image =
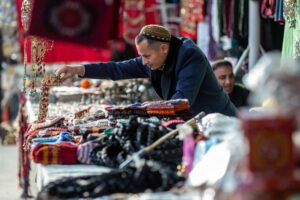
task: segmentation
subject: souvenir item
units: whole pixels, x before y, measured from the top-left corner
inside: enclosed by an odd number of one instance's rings
[[[247,112],[240,114],[242,122],[242,127],[244,131],[245,135],[248,140],[249,144],[249,148],[248,163],[250,171],[255,174],[260,174],[264,173],[266,177],[267,176],[275,177],[279,175],[289,177],[293,176],[295,165],[295,158],[293,145],[292,138],[292,134],[294,130],[294,122],[292,118],[287,116],[265,116],[252,114]]]

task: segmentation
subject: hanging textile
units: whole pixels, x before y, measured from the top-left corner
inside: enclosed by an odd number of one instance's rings
[[[284,36],[282,48],[282,58],[296,58],[300,56],[300,23],[299,25],[300,19],[300,15],[298,11],[299,7],[299,1],[289,0],[284,0],[284,16],[286,21],[285,26],[284,32]]]
[[[138,34],[142,27],[147,24],[160,24],[160,17],[158,7],[156,1],[157,0],[126,0],[124,1],[123,10],[123,28],[123,36],[127,42],[131,44],[135,44],[134,42],[135,38]]]
[[[275,12],[275,0],[262,0],[261,7],[261,13],[262,17],[266,18],[270,18],[274,16]]]
[[[284,0],[283,5],[283,11],[284,17],[290,28],[295,28],[296,24],[296,17],[297,13],[296,6],[297,3],[296,0]]]
[[[284,22],[283,11],[283,0],[276,0],[275,12],[274,21],[279,23],[283,23]]]
[[[205,12],[205,1],[203,0],[183,0],[181,3],[181,9],[180,13],[181,19],[181,26],[180,24],[181,31],[181,35],[192,39],[196,39],[197,37],[197,24],[198,22],[202,22],[204,20]]]
[[[124,5],[123,21],[124,31],[123,36],[128,43],[134,44],[134,40],[136,36],[139,32],[142,27],[146,24],[145,19],[145,9],[144,11],[145,4],[145,0],[125,0]]]
[[[82,62],[107,61],[109,60],[110,50],[109,50],[105,48],[97,48],[85,46],[77,44],[63,42],[59,41],[55,41],[55,45],[53,47],[52,51],[48,52],[45,56],[44,61],[45,63],[68,62]],[[24,52],[25,37],[24,36],[24,30],[22,26],[21,19],[21,9],[22,1],[24,0],[16,0],[16,7],[18,15],[18,27],[20,48],[20,52]],[[28,47],[28,51],[27,54],[30,55],[30,47]],[[24,58],[24,54],[20,57]]]
[[[33,3],[30,24],[28,34],[52,39],[65,41],[98,47],[106,47],[108,40],[116,39],[118,32],[117,28],[119,15],[120,1],[94,0],[78,0],[74,1],[68,0],[42,0],[44,1],[35,0]]]
[[[209,38],[208,55],[208,59],[211,60],[215,60],[216,58],[217,53],[218,49],[217,48],[217,44],[220,40],[219,26],[218,9],[217,2],[218,0],[207,1],[207,18],[209,29],[209,34],[210,40]]]

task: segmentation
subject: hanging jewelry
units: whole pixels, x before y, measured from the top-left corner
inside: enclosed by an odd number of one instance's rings
[[[26,92],[26,84],[27,76],[30,80],[30,88],[31,88],[30,92],[30,96],[35,96],[37,92],[36,90],[37,80],[38,77],[43,78],[43,74],[45,73],[45,66],[44,61],[45,53],[48,51],[52,50],[53,46],[53,41],[48,41],[48,40],[37,37],[25,37],[24,50],[24,71],[23,88],[23,92]],[[28,31],[31,18],[32,7],[32,3],[31,0],[23,0],[21,9],[22,13],[22,25],[25,32],[27,32]],[[30,75],[26,74],[28,73],[27,66],[28,68],[28,58],[27,54],[29,42],[30,42],[31,46],[30,53],[31,55],[30,60],[31,70]]]
[[[39,105],[38,123],[44,122],[47,116],[48,110],[49,101],[49,97],[50,87],[55,86],[59,86],[61,83],[61,79],[60,81],[59,77],[54,74],[45,74],[44,78],[42,82],[41,95]]]
[[[29,31],[28,30],[31,16],[31,4],[30,0],[23,0],[21,8],[21,20],[22,26],[25,32]],[[25,94],[26,90],[27,68],[28,59],[27,61],[27,45],[28,41],[26,37],[25,36],[24,43],[24,69],[23,86],[23,91]]]
[[[45,66],[44,61],[45,53],[48,51],[52,50],[53,46],[53,41],[48,41],[48,40],[36,37],[31,37],[31,89],[30,94],[31,96],[35,96],[37,92],[36,89],[37,79],[38,77],[43,78],[43,76],[45,72]]]

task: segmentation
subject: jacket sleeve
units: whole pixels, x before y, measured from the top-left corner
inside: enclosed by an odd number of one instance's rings
[[[120,62],[111,62],[90,64],[86,64],[84,65],[85,69],[85,75],[81,77],[91,78],[104,79],[118,80],[125,79],[141,78],[145,78],[149,77],[150,73],[149,68],[148,70],[147,66],[142,65],[142,62],[140,57]]]
[[[179,69],[177,73],[177,82],[175,92],[171,98],[171,99],[175,99],[184,98],[188,99],[190,104],[194,104],[205,76],[207,69],[210,65],[207,59],[203,53],[199,49],[193,48],[189,48],[181,55],[181,59],[179,61]]]

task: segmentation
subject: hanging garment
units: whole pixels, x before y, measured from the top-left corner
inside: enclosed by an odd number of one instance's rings
[[[283,23],[284,22],[283,11],[283,0],[276,0],[275,12],[274,21],[279,23]]]
[[[296,58],[300,56],[300,23],[299,25],[300,19],[300,15],[298,11],[299,6],[299,2],[295,1],[285,0],[284,3],[284,15],[286,20],[284,32],[284,36],[282,48],[282,58]]]
[[[122,19],[123,36],[127,42],[131,44],[135,44],[135,38],[139,33],[142,27],[147,24],[160,24],[160,17],[158,8],[157,4],[155,0],[125,0],[124,2],[123,21]]]
[[[181,30],[181,35],[195,40],[197,37],[197,23],[203,21],[204,19],[205,13],[205,9],[204,4],[205,6],[204,0],[183,0],[181,6],[181,10],[180,14],[181,18],[181,26],[180,24]]]
[[[296,0],[284,0],[283,3],[283,11],[284,17],[290,28],[295,28],[296,18],[296,7],[295,9],[296,5]]]
[[[262,17],[266,18],[270,18],[273,17],[273,16],[275,12],[275,0],[262,0],[261,5],[261,9],[260,7]]]

